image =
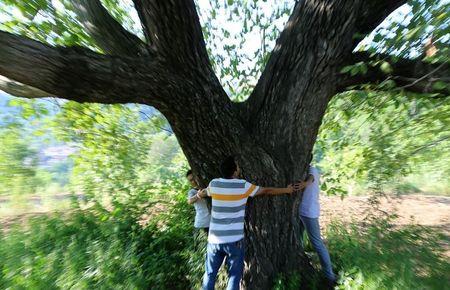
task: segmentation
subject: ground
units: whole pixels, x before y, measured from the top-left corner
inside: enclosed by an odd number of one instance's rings
[[[450,237],[450,197],[422,195],[404,195],[392,197],[381,198],[380,209],[387,213],[395,213],[399,216],[395,221],[396,225],[400,226],[410,224],[417,224],[438,229],[444,233],[448,237]],[[339,197],[333,197],[321,196],[321,227],[324,228],[334,219],[339,219],[345,221],[362,221],[367,215],[370,206],[368,201],[369,197],[363,196],[350,196],[343,199]],[[448,239],[445,245],[447,257],[450,257],[450,243]]]

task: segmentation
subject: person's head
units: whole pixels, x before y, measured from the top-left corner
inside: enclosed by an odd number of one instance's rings
[[[236,161],[234,156],[230,156],[223,160],[223,161],[220,166],[220,169],[222,177],[227,179],[231,178],[235,178],[239,177],[240,173],[240,169]]]
[[[186,177],[191,185],[192,187],[196,188],[198,186],[192,171],[191,169],[186,172]]]

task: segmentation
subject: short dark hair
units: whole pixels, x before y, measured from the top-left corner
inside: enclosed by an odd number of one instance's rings
[[[234,156],[229,156],[223,160],[220,166],[220,171],[221,173],[223,178],[230,178],[234,175],[233,174],[237,169],[237,164]]]
[[[187,177],[192,174],[193,174],[193,173],[192,169],[189,169],[186,173],[186,177]]]

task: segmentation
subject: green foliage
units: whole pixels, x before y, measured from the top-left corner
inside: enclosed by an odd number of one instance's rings
[[[417,175],[425,175],[432,178],[432,183],[450,184],[449,175],[450,166],[447,161],[450,157],[450,137],[448,130],[450,123],[450,119],[448,102],[444,99],[435,99],[413,95],[352,91],[338,96],[331,102],[319,133],[315,149],[317,161],[324,173],[323,184],[323,190],[330,194],[341,194],[363,192],[367,190],[375,191],[392,190],[399,188],[398,183],[404,181],[404,176]],[[427,185],[425,181],[420,184],[416,182],[416,187]]]
[[[182,193],[170,197],[174,202],[169,205],[160,204],[165,210],[153,214],[147,224],[142,225],[142,217],[136,218],[134,210],[125,208],[120,213],[85,210],[76,210],[67,215],[33,218],[26,227],[18,225],[5,234],[0,234],[0,288],[5,289],[64,289],[68,288],[87,289],[148,289],[198,289],[203,272],[204,253],[206,241],[204,236],[198,240],[193,234],[193,210],[186,204],[184,191],[188,188],[184,185],[175,189]],[[444,236],[434,229],[413,225],[400,228],[392,225],[393,219],[384,219],[376,219],[364,224],[344,224],[336,222],[329,227],[326,234],[329,249],[336,269],[340,276],[338,289],[444,289],[450,265],[445,258]],[[297,289],[300,282],[299,275],[291,273],[279,277],[275,282],[274,289]],[[320,276],[315,276],[309,282],[312,289],[320,286]]]
[[[442,56],[448,56],[448,37],[450,21],[448,15],[450,7],[448,1],[418,0],[408,1],[408,5],[403,7],[396,16],[392,16],[388,19],[368,38],[372,40],[370,43],[363,43],[361,49],[368,49],[372,51],[379,51],[400,56],[417,56],[423,54],[425,43],[431,38],[433,38],[434,44],[438,50],[437,53]]]
[[[45,168],[39,164],[43,144],[47,144],[52,139],[51,132],[45,125],[50,113],[48,105],[43,101],[12,98],[3,105],[0,114],[0,183],[2,186],[0,190],[0,194],[13,194],[30,195],[40,191],[45,191],[45,188],[51,184],[62,186],[67,184],[68,171],[71,169],[71,160],[66,160]]]
[[[284,275],[280,275],[276,278],[275,283],[273,290],[291,290],[300,289],[301,287],[301,281],[300,274],[295,272],[292,273]],[[311,287],[312,290],[315,287]]]
[[[28,194],[33,192],[39,184],[39,180],[36,176],[37,172],[37,157],[34,151],[30,147],[27,138],[26,140],[19,130],[14,130],[10,128],[5,129],[0,129],[0,138],[1,142],[0,151],[0,195],[5,194]]]
[[[450,263],[445,258],[445,248],[441,246],[445,237],[437,231],[426,227],[415,225],[406,226],[401,228],[392,225],[392,219],[378,219],[369,224],[361,225],[354,224],[348,225],[336,223],[329,227],[326,235],[332,260],[339,271],[340,279],[338,289],[444,289],[449,287],[448,280],[448,274],[450,270]]]
[[[338,285],[335,289],[349,290],[354,289],[376,290],[381,289],[445,289],[449,288],[448,274],[450,270],[450,264],[446,256],[444,242],[447,237],[443,235],[437,230],[427,227],[415,225],[404,226],[400,228],[392,224],[395,220],[394,216],[386,218],[377,218],[363,224],[353,223],[347,224],[337,221],[328,226],[326,233],[327,246],[329,250],[334,267],[339,274]],[[298,289],[299,275],[295,273],[279,277],[273,289],[279,290]],[[310,289],[322,289],[320,276],[318,275],[309,282]],[[315,267],[320,271],[320,264],[316,260]]]
[[[199,5],[200,18],[208,50],[214,69],[226,91],[234,101],[243,101],[250,95],[266,63],[277,38],[287,20],[293,6],[294,1],[221,1],[209,1],[209,5]]]
[[[59,105],[59,112],[46,123],[59,139],[79,147],[72,157],[74,164],[71,181],[74,192],[83,192],[89,199],[82,209],[75,209],[73,213],[33,219],[26,228],[18,226],[0,238],[0,288],[51,289],[64,289],[69,288],[84,289],[101,288],[143,289],[152,285],[152,289],[185,289],[194,284],[199,284],[202,271],[186,274],[185,268],[202,267],[203,251],[198,247],[194,247],[192,208],[185,203],[186,186],[184,176],[186,162],[173,135],[165,133],[166,122],[160,115],[137,106],[111,106],[87,105],[65,102]],[[28,155],[37,156],[27,152],[26,139],[20,139],[23,132],[22,119],[16,118],[16,125],[7,127],[14,138],[1,138],[2,145],[8,145],[7,141],[12,139],[11,146],[4,146],[0,148],[15,153],[10,159],[18,163]],[[30,177],[23,183],[30,184]]]
[[[73,102],[68,102],[62,105],[62,109],[55,117],[52,125],[58,138],[64,141],[76,143],[79,151],[73,156],[74,164],[71,180],[72,190],[76,192],[80,191],[103,207],[112,206],[117,209],[126,204],[136,203],[141,204],[147,202],[141,197],[151,193],[158,195],[165,191],[169,192],[179,185],[178,180],[182,179],[187,163],[173,135],[167,132],[167,122],[157,112],[152,112],[150,117],[144,111],[144,107],[136,106],[80,104]]]
[[[0,236],[0,288],[5,289],[65,289],[69,288],[84,289],[144,289],[150,287],[154,289],[188,289],[192,283],[198,283],[202,272],[187,273],[186,269],[190,268],[191,260],[201,253],[194,246],[195,242],[192,233],[192,212],[185,202],[183,194],[182,200],[154,219],[145,227],[141,227],[131,214],[124,211],[119,215],[108,215],[106,219],[94,212],[87,210],[74,212],[68,216],[59,216],[34,218],[26,229],[19,227],[14,228],[5,236]]]

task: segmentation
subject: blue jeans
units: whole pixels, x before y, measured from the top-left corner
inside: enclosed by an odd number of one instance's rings
[[[220,244],[216,244],[208,243],[207,248],[207,254],[205,266],[205,274],[203,280],[203,284],[202,289],[207,290],[214,289],[217,274],[222,263],[225,257],[227,266],[229,280],[228,283],[227,290],[238,290],[244,267],[244,245],[243,239],[236,242]]]
[[[302,233],[305,228],[307,233],[307,234],[312,245],[319,257],[323,272],[328,279],[333,281],[337,280],[335,274],[333,273],[331,261],[328,251],[325,245],[322,240],[320,233],[320,229],[319,222],[318,218],[311,218],[303,216],[299,216],[303,224]]]

